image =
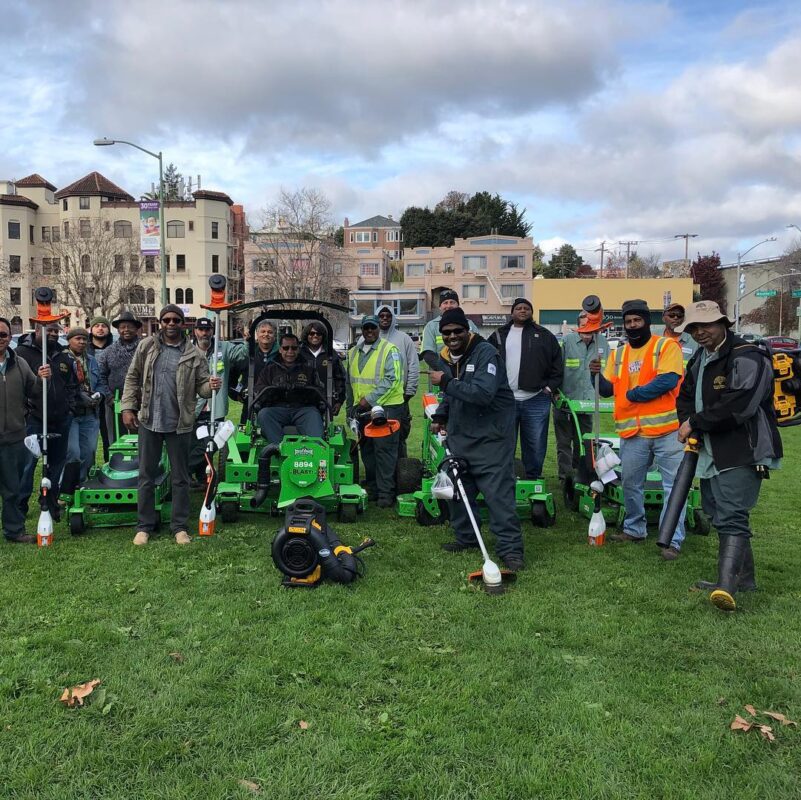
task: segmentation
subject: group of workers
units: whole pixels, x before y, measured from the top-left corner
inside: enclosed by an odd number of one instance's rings
[[[433,419],[434,431],[446,431],[450,449],[470,462],[464,485],[470,503],[483,493],[499,558],[513,572],[524,567],[523,538],[515,510],[515,453],[519,437],[525,478],[541,479],[552,406],[560,393],[572,401],[614,396],[614,425],[619,438],[625,518],[616,542],[640,543],[647,537],[643,487],[650,467],[658,467],[667,499],[690,434],[701,439],[699,467],[703,507],[721,536],[718,581],[703,585],[729,592],[754,586],[749,514],[757,499],[761,479],[778,466],[782,451],[772,407],[772,370],[768,352],[733,335],[730,321],[715,303],[673,304],[663,311],[664,333],[651,333],[651,312],[644,300],[629,300],[622,306],[625,342],[612,352],[600,326],[592,327],[585,310],[562,340],[533,320],[532,304],[523,297],[513,301],[511,320],[485,340],[461,309],[456,291],[446,290],[440,296],[440,315],[425,326],[419,355],[413,339],[398,329],[392,307],[384,306],[361,320],[360,335],[343,363],[333,350],[325,324],[312,320],[299,337],[264,319],[255,328],[252,362],[246,342],[214,342],[212,320],[199,319],[189,339],[183,309],[170,303],[159,312],[159,333],[140,339],[142,323],[126,310],[111,324],[101,316],[66,332],[67,347],[59,345],[60,327],[53,322],[20,339],[16,353],[9,349],[10,324],[0,318],[0,402],[7,410],[0,427],[0,441],[14,457],[0,460],[3,536],[14,543],[34,540],[23,531],[37,459],[21,444],[26,435],[42,434],[42,378],[48,379],[49,461],[51,510],[57,517],[60,482],[66,491],[85,480],[102,436],[104,459],[121,426],[139,434],[139,510],[135,545],[145,545],[156,527],[155,484],[163,445],[170,461],[172,485],[171,532],[179,545],[192,541],[187,531],[191,477],[202,478],[206,467],[192,432],[210,419],[209,397],[216,392],[215,422],[227,417],[229,395],[243,401],[243,415],[254,419],[267,441],[279,443],[287,424],[303,435],[323,436],[326,423],[345,406],[348,416],[364,427],[376,405],[391,422],[389,436],[359,438],[368,496],[384,509],[395,505],[397,459],[404,456],[411,425],[409,402],[418,391],[420,360],[428,365],[430,383],[440,392],[440,404]],[[558,408],[554,412],[559,480],[573,479],[581,466],[579,438],[591,430],[591,415],[578,413],[578,431],[571,415]],[[442,546],[452,553],[479,546],[463,504],[455,502],[450,513],[455,539]],[[679,558],[685,535],[683,513],[668,547],[660,551],[666,561]],[[120,395],[121,421],[115,415],[114,395]],[[46,337],[46,363],[42,363],[42,334]]]

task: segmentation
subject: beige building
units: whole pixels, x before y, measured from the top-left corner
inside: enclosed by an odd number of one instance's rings
[[[100,295],[113,296],[114,313],[127,306],[145,322],[147,330],[154,330],[159,306],[161,278],[159,257],[139,255],[140,204],[131,195],[96,171],[60,190],[36,173],[16,181],[0,181],[0,268],[3,280],[3,307],[11,312],[15,329],[28,328],[32,307],[32,292],[45,281],[55,287],[60,311],[72,311],[72,324],[86,322],[84,308],[93,302],[100,309]],[[231,294],[236,296],[240,282],[241,220],[236,217],[232,199],[222,192],[195,190],[191,200],[167,201],[164,211],[168,299],[182,307],[190,321],[205,313],[199,306],[209,300],[208,278],[218,272],[230,278]],[[65,291],[58,291],[69,279],[71,269],[84,298],[81,309],[65,301]]]
[[[378,215],[350,226],[348,218],[344,219],[344,232],[343,247],[347,255],[355,262],[358,279],[358,285],[353,289],[380,291],[389,289],[393,264],[398,265],[403,256],[403,240],[400,223],[389,217]]]

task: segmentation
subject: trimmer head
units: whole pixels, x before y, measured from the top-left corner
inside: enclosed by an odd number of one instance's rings
[[[484,581],[483,576],[483,570],[478,570],[468,575],[468,582],[472,584],[477,584],[485,590],[487,594],[496,595],[504,594],[508,585],[516,580],[517,574],[509,570],[500,569],[501,583],[497,584],[489,584]]]

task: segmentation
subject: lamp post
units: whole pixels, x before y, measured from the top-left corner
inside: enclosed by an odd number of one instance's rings
[[[159,249],[161,280],[160,298],[162,307],[167,304],[167,290],[165,248],[164,195],[163,168],[162,152],[155,153],[127,140],[102,138],[94,140],[93,145],[98,146],[109,146],[117,144],[124,144],[135,148],[157,159],[159,164],[159,216],[160,238]]]
[[[735,310],[735,333],[739,334],[740,330],[740,301],[743,294],[741,286],[741,275],[742,277],[741,265],[742,257],[746,255],[758,246],[771,241],[776,241],[776,237],[770,237],[759,242],[744,252],[738,252],[737,257],[737,280]]]

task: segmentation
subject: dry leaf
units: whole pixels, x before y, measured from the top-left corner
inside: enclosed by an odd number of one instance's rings
[[[91,694],[96,686],[100,685],[101,681],[97,678],[64,690],[59,700],[67,706],[71,708],[84,705],[84,699]]]
[[[796,722],[789,719],[782,714],[777,712],[767,711],[763,711],[762,714],[771,718],[779,722],[784,726],[797,726]]]
[[[744,707],[747,712],[753,716],[757,716],[757,712],[754,706],[749,704],[750,705],[745,705]]]
[[[717,703],[720,706],[724,706],[727,702],[727,701],[725,697],[722,697],[718,698]]]
[[[741,730],[745,732],[750,731],[754,724],[755,723],[749,722],[738,715],[736,715],[734,721],[731,723],[730,728],[732,730]]]
[[[248,790],[254,794],[259,794],[263,791],[260,785],[254,782],[243,779],[240,779],[238,782],[240,786]]]
[[[758,724],[757,727],[764,738],[770,741],[774,741],[775,737],[770,726]]]
[[[309,727],[309,723],[304,720],[299,721],[299,727],[303,730],[307,730]]]
[[[169,654],[172,659],[178,663],[183,663],[184,659],[183,655],[179,652],[176,651]]]

